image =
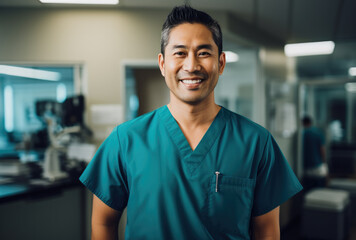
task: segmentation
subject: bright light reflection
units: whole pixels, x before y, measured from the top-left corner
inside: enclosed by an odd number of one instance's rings
[[[14,119],[13,96],[13,88],[10,86],[5,86],[4,91],[4,105],[5,119],[4,117],[5,123],[5,130],[8,132],[12,132],[14,129]]]
[[[239,58],[238,54],[235,53],[231,51],[225,51],[226,58],[226,62],[228,63],[232,62],[236,62],[240,59]]]
[[[345,89],[349,92],[351,92],[355,93],[356,91],[356,83],[346,83],[345,85]]]
[[[66,4],[88,4],[105,5],[115,5],[119,4],[119,0],[39,0],[40,2],[45,3],[49,3]]]
[[[352,76],[356,76],[356,67],[353,67],[349,68],[349,75]]]
[[[289,57],[303,56],[320,55],[325,55],[332,54],[334,50],[335,46],[335,43],[331,41],[325,41],[323,42],[316,42],[304,43],[288,44],[284,46],[285,55]]]
[[[61,74],[57,72],[48,71],[35,69],[30,68],[20,67],[5,65],[0,65],[0,74],[4,74],[14,76],[29,78],[41,80],[57,81],[61,79]]]
[[[57,91],[56,97],[58,102],[62,103],[66,100],[67,96],[67,90],[65,84],[60,84],[57,86],[56,93]]]

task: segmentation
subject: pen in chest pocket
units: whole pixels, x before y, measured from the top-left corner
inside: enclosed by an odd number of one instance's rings
[[[219,176],[220,172],[218,171],[215,172],[216,178],[216,185],[215,192],[218,192],[218,186]]]

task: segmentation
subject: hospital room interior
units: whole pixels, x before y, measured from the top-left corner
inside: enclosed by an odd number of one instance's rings
[[[186,4],[208,13],[219,22],[223,35],[223,50],[226,54],[226,65],[215,89],[215,100],[217,104],[250,119],[265,128],[272,134],[304,189],[280,206],[280,222],[281,240],[315,239],[356,240],[356,0],[257,0],[253,1],[231,0],[192,0],[188,1],[170,0],[139,0],[101,1],[104,5],[90,1],[73,4],[42,0],[0,0],[0,239],[7,240],[28,239],[34,240],[51,239],[83,240],[90,239],[92,195],[78,179],[100,145],[116,126],[169,103],[169,91],[158,67],[158,58],[162,25],[167,15],[174,6]],[[311,121],[309,125],[318,131],[323,141],[324,162],[318,172],[307,172],[304,160],[304,133],[307,128],[302,121],[307,115]],[[126,220],[125,210],[119,223],[119,239],[124,239]]]

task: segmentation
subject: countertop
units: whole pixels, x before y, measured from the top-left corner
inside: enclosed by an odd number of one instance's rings
[[[60,180],[52,181],[40,179],[15,180],[7,178],[0,178],[0,203],[18,200],[29,199],[33,199],[46,197],[54,195],[60,194],[62,190],[69,188],[78,187],[84,187],[77,178],[65,178]]]

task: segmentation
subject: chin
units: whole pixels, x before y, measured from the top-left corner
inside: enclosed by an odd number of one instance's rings
[[[203,102],[204,100],[205,99],[201,99],[199,98],[200,99],[194,98],[195,99],[190,98],[188,99],[187,97],[186,99],[182,99],[182,101],[188,104],[193,105],[197,105]]]

